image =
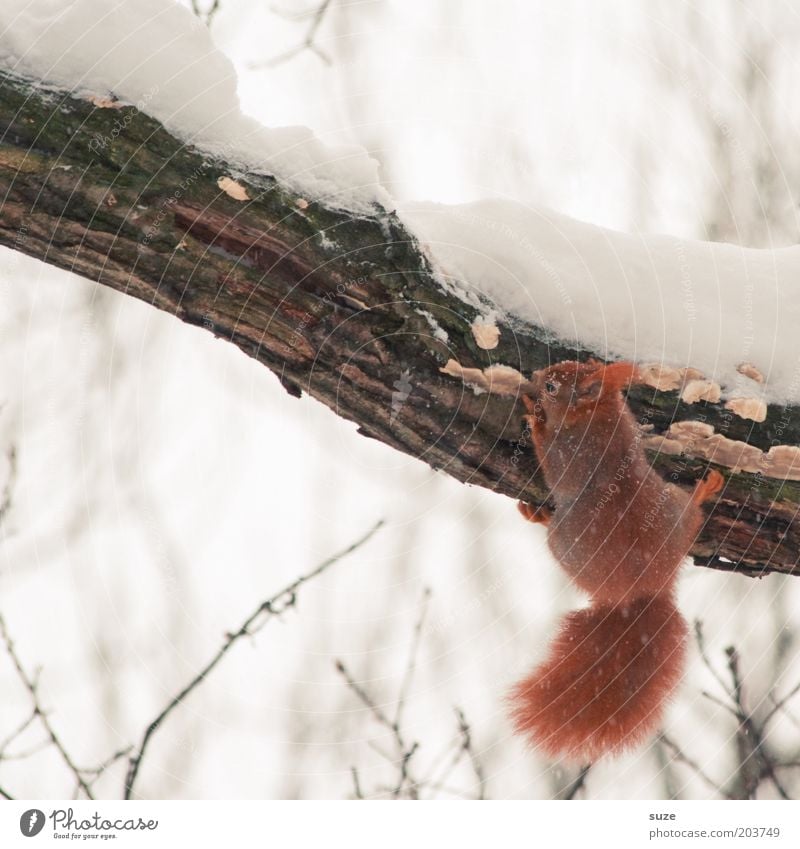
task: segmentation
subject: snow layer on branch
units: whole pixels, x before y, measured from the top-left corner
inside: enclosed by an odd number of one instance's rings
[[[216,49],[208,30],[188,9],[167,0],[4,0],[0,4],[0,66],[79,94],[114,95],[162,123],[173,134],[209,154],[222,156],[246,169],[274,174],[297,190],[334,206],[364,211],[375,201],[386,203],[389,198],[377,180],[377,163],[359,146],[328,148],[304,127],[267,128],[240,112],[235,69],[229,59]]]
[[[764,250],[657,235],[626,234],[579,221],[546,209],[532,208],[509,200],[488,200],[463,205],[405,204],[400,214],[427,247],[449,284],[461,287],[470,303],[477,289],[504,311],[507,320],[516,316],[550,330],[561,339],[605,357],[699,368],[706,377],[721,384],[726,397],[759,397],[773,403],[800,402],[800,247]],[[765,377],[764,385],[736,369],[743,363],[754,364]]]

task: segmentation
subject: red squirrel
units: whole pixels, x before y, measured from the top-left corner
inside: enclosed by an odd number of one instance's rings
[[[543,662],[513,689],[510,699],[514,727],[547,755],[587,762],[637,746],[658,729],[665,704],[681,678],[686,654],[688,626],[676,607],[675,594],[679,570],[704,520],[700,505],[720,491],[725,479],[713,469],[690,495],[660,477],[647,462],[636,422],[620,391],[638,378],[635,365],[623,361],[607,365],[591,360],[585,363],[567,361],[535,372],[522,397],[534,445],[555,509],[518,502],[524,518],[547,525],[550,550],[573,582],[590,597],[589,607],[566,614]]]

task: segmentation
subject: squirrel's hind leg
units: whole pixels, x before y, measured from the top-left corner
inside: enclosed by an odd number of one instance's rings
[[[705,479],[698,481],[692,495],[692,501],[699,505],[716,495],[723,488],[725,481],[721,473],[712,469]]]
[[[539,523],[548,525],[553,515],[553,511],[548,505],[542,505],[537,507],[521,500],[517,504],[518,510],[525,519],[533,523]]]

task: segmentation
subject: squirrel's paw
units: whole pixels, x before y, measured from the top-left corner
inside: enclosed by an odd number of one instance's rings
[[[537,507],[520,500],[517,504],[518,510],[525,519],[533,523],[539,523],[547,525],[550,521],[554,511],[546,505],[542,505]]]
[[[696,504],[701,504],[721,491],[725,483],[725,480],[722,474],[716,470],[711,469],[705,479],[698,481],[692,495],[692,499]]]

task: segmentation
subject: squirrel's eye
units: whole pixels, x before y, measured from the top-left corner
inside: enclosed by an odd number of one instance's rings
[[[548,380],[545,384],[545,389],[547,393],[552,395],[556,393],[558,389],[558,385]]]

